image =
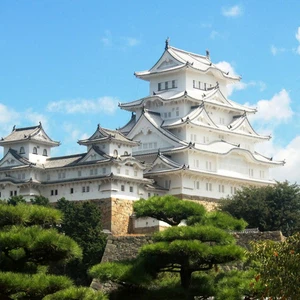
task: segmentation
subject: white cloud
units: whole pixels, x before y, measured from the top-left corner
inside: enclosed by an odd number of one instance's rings
[[[241,6],[237,5],[235,5],[231,7],[223,7],[222,10],[222,15],[226,17],[235,17],[239,16],[243,14],[243,10]]]
[[[19,113],[18,113],[1,103],[0,104],[0,123],[4,124],[5,126],[5,124],[13,122],[19,118]]]
[[[229,96],[235,91],[239,90],[243,90],[249,87],[255,87],[255,86],[259,87],[260,92],[261,91],[265,90],[266,86],[266,85],[264,82],[260,81],[251,81],[247,83],[242,81],[239,81],[238,83],[232,84],[227,85],[227,95]],[[225,61],[222,61],[218,63],[217,62],[216,67],[217,67],[227,73],[227,71],[230,75],[234,76],[238,76],[233,67],[231,64]]]
[[[285,147],[277,150],[275,157],[278,160],[285,160],[286,162],[285,166],[283,167],[275,168],[272,170],[272,174],[276,180],[282,181],[287,180],[291,182],[292,183],[296,182],[300,185],[300,174],[299,170],[300,162],[300,151],[299,153],[300,145],[300,136],[298,135]]]
[[[279,124],[287,121],[293,116],[293,112],[291,106],[291,100],[288,92],[283,88],[279,93],[277,93],[269,100],[261,100],[257,102],[256,106],[258,111],[255,115],[249,116],[251,121],[258,122],[262,126],[268,126],[269,128],[273,128]],[[245,105],[250,106],[247,102]]]
[[[300,43],[300,27],[298,27],[297,31],[295,36],[298,42]]]
[[[114,114],[118,107],[118,99],[111,97],[102,97],[97,99],[81,99],[65,100],[54,102],[49,103],[47,106],[47,110],[51,112],[58,112],[70,114],[83,114],[87,113],[92,114],[101,112],[109,115]]]
[[[30,109],[23,113],[23,118],[29,121],[30,123],[31,124],[36,125],[40,122],[41,122],[44,129],[47,129],[48,127],[48,121],[47,117],[42,114],[35,112],[34,112]]]

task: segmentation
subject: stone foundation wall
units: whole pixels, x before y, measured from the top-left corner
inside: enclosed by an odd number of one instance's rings
[[[130,218],[133,213],[133,202],[132,200],[112,199],[111,224],[111,230],[112,234],[118,235],[122,235],[127,234],[132,231],[133,226]]]
[[[127,200],[112,198],[106,198],[108,199],[92,200],[99,205],[102,212],[102,223],[103,229],[107,229],[114,235],[123,235],[133,231],[132,227],[133,227],[130,216],[132,215],[133,211],[133,200]]]
[[[116,236],[112,236],[112,235],[108,237],[107,243],[101,262],[113,261],[117,261],[126,259],[132,259],[136,257],[138,253],[140,247],[146,244],[153,243],[152,239],[150,235],[138,235]],[[250,241],[271,240],[280,242],[284,240],[284,237],[280,231],[274,231],[272,232],[253,232],[249,233],[245,232],[237,233],[233,233],[233,234],[237,240],[237,244],[246,248],[249,248]]]

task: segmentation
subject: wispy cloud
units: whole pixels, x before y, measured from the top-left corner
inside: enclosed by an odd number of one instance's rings
[[[237,17],[242,15],[243,13],[243,8],[239,5],[233,5],[235,6],[227,7],[223,7],[222,10],[222,15],[226,17]]]
[[[211,39],[214,39],[218,37],[219,36],[220,36],[219,32],[215,31],[217,30],[212,30],[214,31],[211,31],[210,36]]]
[[[101,40],[104,46],[111,46],[113,42],[112,37],[112,35],[110,31],[108,30],[106,30],[103,37],[102,36]]]
[[[132,37],[123,37],[124,41],[125,41],[127,46],[132,47],[136,46],[141,42],[137,39]]]
[[[286,48],[281,47],[277,47],[273,45],[272,45],[270,49],[272,54],[275,56],[276,55],[280,53],[282,53],[288,51]]]
[[[99,112],[111,115],[114,114],[118,107],[118,99],[111,97],[105,96],[107,97],[103,97],[96,99],[81,99],[65,100],[54,102],[52,102],[47,105],[47,110],[51,112],[57,112],[71,114],[83,114],[87,113],[92,114],[99,113]]]
[[[119,48],[130,47],[134,47],[140,44],[140,40],[137,38],[130,36],[113,36],[113,35],[110,30],[106,30],[104,33],[103,37],[101,39],[102,44],[106,47],[115,47]]]
[[[299,44],[296,50],[296,53],[300,55],[300,26],[299,26],[295,35],[296,38]]]

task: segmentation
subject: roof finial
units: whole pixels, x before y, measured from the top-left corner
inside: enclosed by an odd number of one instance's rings
[[[209,59],[210,59],[210,53],[208,49],[206,51],[206,58]]]
[[[98,123],[97,126],[97,130],[101,129],[100,128],[100,123]]]
[[[15,131],[16,127],[16,125],[14,125],[12,131]]]
[[[168,36],[165,42],[165,49],[166,51],[169,47],[169,43],[170,39]]]

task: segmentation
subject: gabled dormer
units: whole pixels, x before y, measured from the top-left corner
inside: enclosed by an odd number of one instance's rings
[[[7,137],[0,139],[0,146],[4,146],[4,157],[9,150],[9,149],[13,149],[19,155],[33,163],[44,163],[51,155],[51,148],[54,147],[59,146],[60,143],[52,140],[46,133],[43,128],[40,122],[39,125],[31,127],[17,128],[14,126],[12,131]]]
[[[223,71],[210,61],[210,52],[206,50],[206,55],[201,55],[186,51],[170,46],[167,39],[165,47],[165,50],[157,62],[148,70],[139,72],[135,72],[135,76],[139,78],[150,82],[150,95],[164,93],[171,90],[176,90],[176,92],[192,90],[199,90],[199,93],[214,88],[217,84],[226,95],[226,85],[238,82],[241,78],[235,75]]]
[[[87,139],[78,141],[78,144],[87,146],[87,151],[89,151],[92,147],[96,146],[107,155],[111,156],[116,157],[124,155],[126,156],[132,154],[132,148],[138,145],[138,143],[128,138],[121,133],[117,130],[110,130],[102,127],[98,125],[96,130],[92,136]]]

